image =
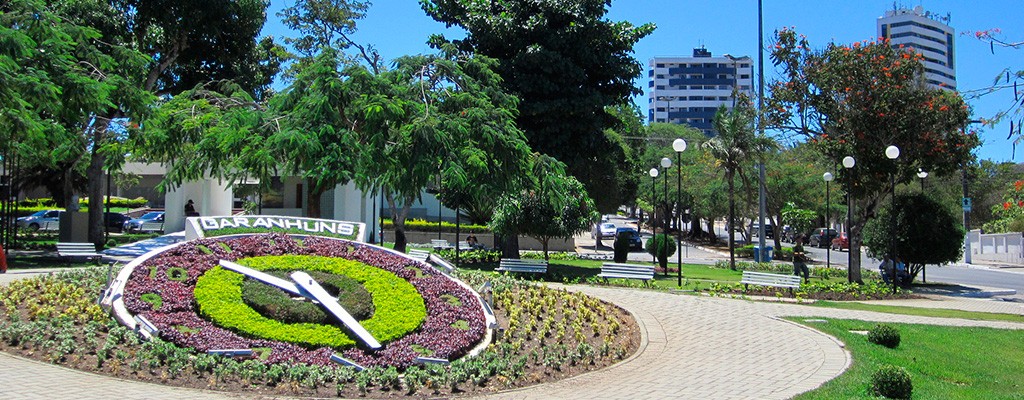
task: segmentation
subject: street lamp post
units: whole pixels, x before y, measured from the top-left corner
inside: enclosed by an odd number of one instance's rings
[[[681,153],[686,150],[687,144],[683,138],[674,139],[672,146],[676,153],[677,177],[677,206],[680,206],[681,182]],[[677,225],[677,276],[677,283],[678,287],[682,286],[681,261],[682,257],[681,232],[681,221]],[[681,216],[676,218],[678,222]]]
[[[663,157],[660,162],[660,165],[665,169],[666,175],[663,179],[664,187],[664,198],[666,202],[666,206],[665,215],[661,218],[665,220],[665,227],[663,230],[665,233],[667,241],[668,224],[672,214],[672,207],[668,207],[667,188],[668,184],[667,176],[668,168],[672,165],[672,161],[667,157]],[[663,259],[667,257],[667,242],[661,246],[661,256]],[[668,268],[666,266],[663,276],[668,277]]]
[[[920,178],[922,194],[924,193],[925,189],[925,180],[928,176],[928,172],[923,170],[921,167],[916,175]]]
[[[842,159],[842,165],[848,170],[847,203],[847,211],[846,226],[847,234],[851,243],[848,253],[848,281],[852,280],[852,275],[853,241],[852,228],[853,222],[852,218],[853,212],[853,174],[854,170],[852,169],[855,165],[855,159],[851,156],[847,156]]]
[[[893,167],[890,171],[890,193],[892,200],[891,216],[890,247],[890,253],[894,268],[892,279],[894,292],[896,291],[898,284],[895,268],[896,264],[896,227],[897,223],[896,216],[895,181],[895,168],[897,167],[896,160],[900,156],[900,151],[898,147],[894,145],[890,145],[885,150],[886,157],[893,161]]]
[[[650,223],[652,234],[652,238],[655,238],[656,232],[656,225],[655,227],[656,219],[656,179],[659,173],[658,168],[654,167],[649,170],[649,174],[652,179],[652,200],[651,204],[652,208],[649,213],[650,215]],[[652,251],[652,263],[656,263],[655,253],[656,252]],[[655,241],[652,243],[656,243],[656,238]]]
[[[830,209],[829,184],[835,178],[831,172],[826,172],[823,174],[823,178],[826,183],[826,201],[825,220],[826,234],[830,224]],[[826,250],[826,257],[827,267],[830,268],[830,255],[831,245]]]

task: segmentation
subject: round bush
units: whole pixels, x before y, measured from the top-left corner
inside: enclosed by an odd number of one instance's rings
[[[881,324],[877,325],[868,332],[868,338],[869,342],[881,345],[890,348],[895,348],[899,346],[901,339],[899,331],[895,328],[889,325]]]
[[[912,395],[912,384],[910,375],[904,368],[891,365],[883,365],[871,375],[871,389],[873,394],[876,395],[894,399],[910,399]]]

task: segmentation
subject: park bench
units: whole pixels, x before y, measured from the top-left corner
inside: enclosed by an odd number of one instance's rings
[[[740,282],[744,284],[744,290],[751,284],[765,286],[788,288],[791,293],[794,288],[799,288],[802,277],[795,275],[787,275],[768,273],[749,271],[743,271],[742,278]]]
[[[452,245],[446,240],[440,239],[435,239],[431,240],[431,247],[435,249],[451,249]]]
[[[408,257],[421,262],[426,262],[429,256],[430,252],[426,250],[418,249],[409,249],[407,253]]]
[[[635,279],[639,279],[648,282],[654,277],[655,269],[652,265],[627,264],[623,263],[606,263],[602,264],[601,272],[598,276],[605,279],[606,281],[610,278]]]
[[[58,256],[62,258],[74,259],[75,258],[85,258],[98,261],[103,255],[96,252],[96,246],[92,243],[87,243],[59,242],[56,244],[57,248]]]
[[[500,259],[499,268],[495,271],[518,273],[536,273],[543,274],[547,272],[548,263],[547,260],[521,259]]]

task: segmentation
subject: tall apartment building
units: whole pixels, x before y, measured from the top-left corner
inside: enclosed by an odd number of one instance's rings
[[[649,104],[648,121],[653,122],[687,124],[702,131],[709,136],[714,136],[712,121],[719,106],[723,105],[731,109],[734,104],[734,88],[738,88],[737,92],[751,96],[753,71],[751,58],[747,56],[735,57],[727,54],[714,57],[704,47],[694,48],[692,57],[656,57],[649,60]]]
[[[927,12],[919,5],[912,9],[902,8],[886,11],[885,16],[877,18],[877,31],[879,37],[889,38],[892,46],[897,47],[901,45],[912,48],[924,56],[925,80],[933,87],[956,91],[955,59],[954,54],[954,29],[947,25],[950,17]]]

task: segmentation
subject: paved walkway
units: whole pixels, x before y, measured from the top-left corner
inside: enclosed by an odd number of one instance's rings
[[[497,399],[585,398],[592,399],[647,398],[784,399],[815,388],[842,373],[850,362],[850,356],[838,341],[816,331],[778,318],[782,316],[809,316],[895,322],[1024,329],[1024,324],[948,319],[807,307],[798,305],[683,295],[641,290],[602,287],[572,286],[569,290],[578,290],[622,306],[636,317],[644,334],[641,347],[637,354],[613,367],[561,381],[488,396]],[[242,396],[225,393],[176,388],[104,377],[20,358],[0,353],[0,398],[24,399],[62,397],[82,399],[137,398],[172,399],[197,398],[238,398]],[[987,300],[920,300],[913,304],[942,304],[946,307],[1019,313],[1020,304]],[[0,275],[2,282],[33,273]]]

